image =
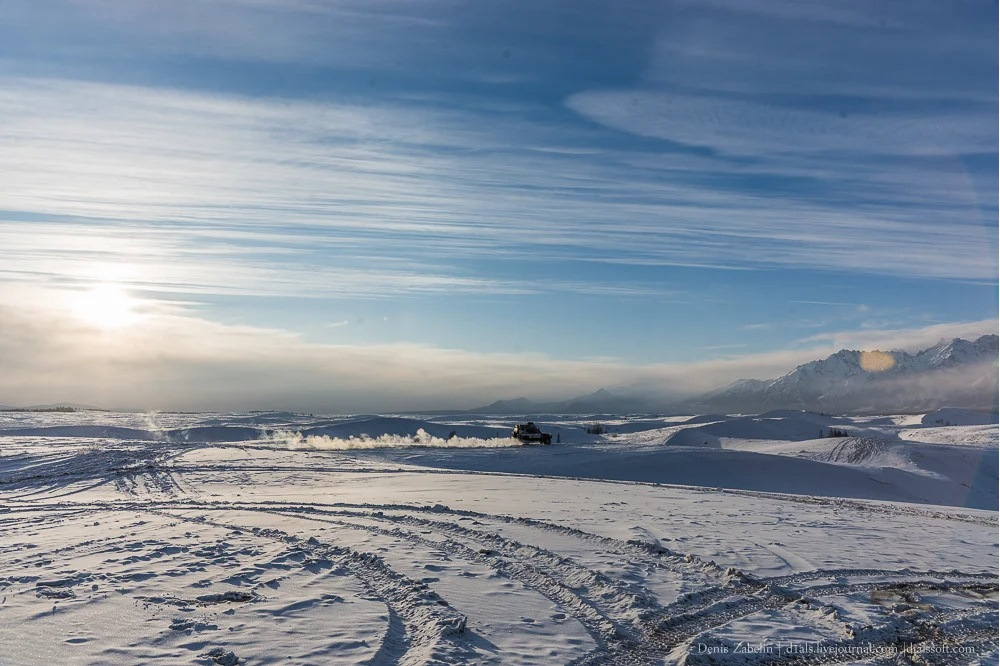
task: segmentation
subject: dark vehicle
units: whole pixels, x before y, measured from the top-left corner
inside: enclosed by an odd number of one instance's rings
[[[524,444],[538,444],[547,445],[551,443],[552,439],[552,435],[541,431],[532,421],[524,424],[519,424],[515,426],[512,432],[512,436],[520,441]]]

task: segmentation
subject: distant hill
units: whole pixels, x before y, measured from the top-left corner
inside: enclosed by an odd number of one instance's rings
[[[498,400],[488,405],[466,411],[471,414],[490,414],[513,415],[548,413],[559,414],[621,414],[650,413],[658,411],[657,407],[641,399],[616,395],[602,388],[592,393],[560,401],[536,402],[523,397],[507,400]]]
[[[77,403],[64,403],[41,404],[28,406],[26,409],[40,410],[55,409],[93,410],[100,410],[100,408],[89,405]]]
[[[928,411],[948,407],[996,411],[998,398],[998,335],[985,335],[974,341],[957,338],[940,342],[915,354],[899,351],[872,351],[842,350],[824,359],[801,365],[782,377],[770,380],[741,379],[725,387],[674,405],[674,409],[687,412],[758,413],[774,409],[802,409],[835,413],[880,413]]]
[[[535,409],[536,403],[524,397],[507,400],[497,400],[489,405],[468,411],[471,413],[492,414],[520,414],[527,413]]]
[[[71,403],[55,403],[51,404],[41,404],[18,407],[16,406],[0,405],[0,411],[53,412],[93,411],[109,411],[99,408],[83,404]]]

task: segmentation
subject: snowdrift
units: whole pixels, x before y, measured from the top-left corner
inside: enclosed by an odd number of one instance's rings
[[[0,436],[86,438],[121,440],[204,443],[251,441],[261,439],[263,431],[259,428],[236,426],[199,426],[188,428],[156,430],[151,430],[112,426],[83,425],[71,426],[46,426],[27,428],[13,428],[0,430]]]
[[[704,424],[728,420],[733,417],[723,414],[706,414],[694,416],[683,422],[687,425]]]
[[[922,425],[941,426],[982,425],[997,424],[1000,420],[1000,416],[996,413],[990,413],[958,408],[949,407],[936,410],[925,414],[920,421]]]
[[[713,487],[743,490],[933,504],[996,510],[998,505],[997,482],[998,468],[996,450],[965,449],[964,457],[944,455],[924,469],[915,470],[864,464],[847,464],[783,454],[707,447],[697,448],[666,447],[625,451],[609,455],[604,451],[583,450],[571,452],[539,447],[511,452],[496,450],[472,457],[424,452],[407,455],[406,463],[449,469],[475,469],[479,471],[537,474],[559,477],[576,477]],[[894,454],[882,452],[883,460]]]
[[[303,428],[300,432],[305,437],[319,437],[340,438],[361,437],[376,438],[384,435],[402,437],[413,437],[420,429],[432,437],[447,439],[454,435],[465,438],[493,439],[510,437],[510,428],[489,427],[459,424],[441,423],[409,418],[391,417],[369,417],[322,426]]]
[[[665,445],[688,446],[717,446],[718,438],[731,438],[769,440],[798,441],[813,439],[829,434],[831,426],[840,428],[844,420],[836,417],[824,417],[817,415],[804,415],[799,411],[790,416],[782,417],[761,416],[732,418],[678,431],[664,441]]]

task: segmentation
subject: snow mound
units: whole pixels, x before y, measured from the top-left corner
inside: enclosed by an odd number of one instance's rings
[[[835,416],[818,412],[805,410],[783,409],[775,409],[756,415],[757,419],[782,419],[791,418],[825,424],[851,422],[849,418]]]
[[[305,437],[316,436],[334,438],[376,438],[382,436],[412,437],[420,430],[435,438],[449,439],[454,435],[464,438],[475,438],[482,439],[505,438],[510,435],[510,427],[492,427],[434,422],[418,419],[395,417],[367,417],[333,424],[303,429],[300,433]]]
[[[205,426],[170,430],[160,433],[165,441],[176,442],[206,443],[217,442],[230,442],[251,441],[261,438],[262,430],[258,428],[235,426]]]
[[[65,426],[46,426],[6,429],[0,430],[0,436],[58,437],[65,438],[88,438],[139,441],[160,441],[176,443],[199,443],[253,441],[261,438],[263,432],[258,428],[231,426],[198,426],[187,428],[152,430],[115,426],[91,425],[69,425]]]
[[[208,421],[204,425],[231,425],[258,426],[282,424],[301,420],[309,418],[306,415],[282,411],[280,412],[267,412],[233,415]]]
[[[823,437],[829,434],[831,425],[840,423],[841,419],[813,414],[804,415],[800,412],[795,412],[793,416],[771,417],[764,415],[757,417],[738,417],[680,430],[666,439],[664,445],[691,446],[719,445],[711,443],[719,438],[801,441]]]
[[[704,424],[728,420],[732,417],[722,414],[707,414],[703,415],[694,416],[684,422],[685,425]]]
[[[989,413],[966,409],[946,407],[925,414],[920,421],[921,425],[941,426],[964,425],[987,425],[1000,423],[1000,416],[996,413]]]
[[[92,425],[62,425],[58,426],[44,426],[0,429],[0,436],[58,437],[71,437],[134,440],[153,440],[158,439],[151,431],[140,429],[116,426]]]
[[[664,444],[671,446],[698,447],[721,448],[722,446],[720,438],[701,427],[687,428],[678,431],[666,439]]]

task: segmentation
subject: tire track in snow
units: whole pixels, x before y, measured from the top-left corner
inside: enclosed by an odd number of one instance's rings
[[[608,552],[629,558],[635,562],[693,576],[707,583],[726,580],[739,573],[734,569],[721,566],[710,560],[705,560],[693,554],[676,552],[660,545],[637,540],[622,540],[539,519],[481,512],[473,510],[455,509],[441,505],[415,505],[392,503],[351,503],[343,502],[306,504],[301,502],[279,501],[236,502],[226,503],[188,499],[169,501],[150,500],[138,505],[140,511],[143,507],[158,506],[176,508],[273,508],[300,509],[305,512],[346,509],[356,509],[374,511],[395,511],[437,515],[451,515],[472,518],[476,520],[526,526],[574,538],[600,547]],[[120,505],[112,502],[90,502],[85,504],[99,507]],[[72,506],[82,506],[81,502]]]
[[[970,655],[984,655],[997,648],[997,629],[982,627],[994,612],[985,613],[980,609],[955,610],[927,613],[911,625],[882,628],[872,628],[870,632],[859,635],[852,640],[819,642],[814,645],[813,652],[775,657],[760,655],[751,655],[743,662],[748,665],[795,664],[825,665],[866,663],[871,665],[910,663],[944,665],[949,664],[962,665],[971,663]],[[962,623],[977,618],[975,625],[945,634],[940,631],[940,624],[957,622]],[[900,655],[922,655],[915,663],[913,658]],[[950,653],[941,648],[951,648]],[[970,650],[963,653],[960,649]]]
[[[501,546],[494,540],[486,539],[495,549],[475,549],[453,539],[433,540],[397,527],[386,528],[330,517],[323,517],[286,511],[267,510],[266,512],[321,522],[395,538],[400,538],[436,550],[440,550],[468,562],[486,566],[505,578],[516,581],[547,598],[580,622],[598,645],[606,646],[626,640],[634,633],[627,620],[627,614],[619,610],[615,612],[615,606],[638,608],[638,612],[650,612],[659,606],[647,595],[636,595],[601,574],[563,560],[553,571],[551,559],[564,560],[552,553],[542,557],[545,562],[515,551],[528,549],[538,553],[542,550],[511,542]],[[587,594],[579,590],[589,590],[589,586],[595,586],[600,592]],[[378,516],[358,515],[357,517],[378,520]]]
[[[322,515],[345,516],[429,529],[473,542],[486,547],[489,552],[497,552],[501,556],[522,561],[530,561],[534,567],[543,570],[572,589],[578,589],[582,585],[594,590],[598,598],[604,600],[614,600],[614,606],[619,606],[626,611],[659,608],[658,604],[646,588],[615,579],[581,565],[571,558],[560,555],[536,545],[524,543],[497,533],[473,529],[454,522],[427,519],[405,514],[388,514],[380,510],[371,511],[337,510],[314,508],[305,512],[311,515]],[[274,510],[279,513],[302,512],[298,510]],[[595,605],[602,605],[602,601],[596,601]],[[435,511],[439,516],[443,511]]]
[[[776,543],[772,542],[765,545],[757,542],[752,542],[762,549],[770,552],[782,561],[790,570],[810,570],[815,569],[814,565],[806,559],[798,555],[784,547]]]
[[[712,589],[688,595],[685,599],[637,618],[641,634],[603,631],[575,607],[575,615],[595,638],[597,646],[591,654],[571,663],[578,664],[627,663],[647,663],[649,658],[658,659],[676,647],[684,639],[768,608],[777,608],[809,595],[832,595],[894,588],[902,584],[937,585],[936,581],[912,580],[917,577],[954,578],[976,585],[988,580],[995,586],[996,576],[990,573],[964,574],[957,572],[926,572],[862,569],[819,570],[762,580],[731,569],[726,571],[727,583]],[[482,518],[491,518],[559,531],[628,550],[637,550],[655,558],[664,557],[676,564],[677,554],[640,542],[624,542],[541,521],[477,512],[453,511],[444,507],[428,507],[401,505],[359,505],[366,508],[377,506],[387,509],[440,513],[474,514]],[[483,537],[492,542],[491,535],[453,523],[396,516],[395,520],[421,527],[456,533],[466,537]],[[881,577],[911,579],[905,582],[885,581],[850,583],[838,582],[788,590],[783,587],[831,577]],[[305,508],[304,514],[322,513],[336,510],[313,506]],[[369,519],[385,519],[387,514],[378,515],[377,510],[356,516]],[[441,548],[441,542],[426,540],[427,546]],[[304,513],[286,507],[276,513]],[[399,530],[389,530],[390,535],[403,537]],[[474,557],[476,553],[465,550],[464,555]],[[632,657],[639,657],[641,661],[633,662]],[[690,560],[680,557],[686,565]]]
[[[596,651],[580,659],[571,662],[572,666],[594,666],[606,664],[624,665],[661,663],[664,658],[696,637],[709,631],[764,610],[775,609],[816,596],[844,595],[881,590],[894,590],[906,587],[958,590],[981,590],[984,586],[984,580],[990,580],[986,587],[995,592],[997,588],[996,576],[988,574],[962,576],[965,580],[946,583],[931,580],[879,581],[861,583],[831,584],[792,590],[764,581],[759,584],[744,584],[741,589],[720,589],[695,594],[665,607],[659,622],[652,625],[648,633],[641,641],[618,651]],[[887,645],[891,639],[879,634],[878,627],[871,631],[863,632],[843,644],[854,645],[864,641]]]
[[[740,573],[732,568],[723,567],[710,560],[705,560],[695,555],[677,552],[657,544],[636,540],[623,540],[601,535],[576,528],[532,518],[495,514],[463,509],[455,509],[441,505],[421,505],[368,503],[339,503],[313,504],[306,511],[320,511],[342,509],[360,509],[374,511],[394,511],[438,515],[451,515],[507,524],[520,525],[571,537],[598,546],[607,552],[630,558],[631,561],[679,573],[693,575],[707,583],[727,580]],[[282,503],[283,506],[295,507],[296,503]]]
[[[391,605],[387,604],[388,621],[385,634],[383,636],[378,649],[372,658],[363,662],[366,666],[381,666],[400,663],[401,658],[406,652],[406,628],[401,617]]]
[[[906,586],[950,586],[955,589],[986,584],[996,589],[996,574],[847,568],[812,571],[765,579],[729,569],[713,588],[690,594],[674,603],[638,617],[639,631],[619,632],[614,622],[590,605],[577,605],[575,593],[553,599],[586,618],[600,638],[594,651],[571,663],[577,664],[646,663],[663,657],[693,637],[765,609],[776,609],[810,595],[824,596],[886,590]],[[259,511],[329,522],[353,529],[380,530],[384,535],[411,540],[417,539],[429,547],[445,550],[445,545],[458,556],[487,564],[512,578],[522,579],[534,569],[540,576],[534,582],[552,594],[563,595],[571,575],[585,575],[590,570],[570,560],[565,570],[558,567],[564,560],[550,551],[447,521],[424,518],[426,514],[476,517],[499,522],[510,522],[570,534],[584,540],[672,565],[691,566],[687,558],[642,542],[625,542],[533,519],[425,506],[370,504],[309,504],[281,502],[231,503],[176,501],[91,503],[94,508],[133,511],[151,510],[178,519],[205,522],[229,529],[248,529],[181,516],[161,509],[205,511]],[[397,645],[410,639],[389,632],[380,653],[401,659]],[[397,527],[401,524],[449,535],[445,542],[428,539]],[[498,545],[496,558],[468,547],[456,539]],[[262,530],[261,535],[297,544],[302,541],[283,532]],[[845,579],[861,577],[879,579],[863,582],[841,580],[803,587],[805,583],[826,579]],[[349,519],[388,522],[394,527],[364,526]],[[59,503],[45,507],[36,504],[29,509],[80,507],[80,503]],[[399,611],[406,632],[414,623],[397,605],[389,606]],[[633,588],[612,585],[609,589],[616,595]],[[510,559],[520,558],[518,569],[510,569]],[[601,578],[587,578],[589,584],[601,583]]]
[[[192,518],[161,509],[146,509],[151,513],[172,519],[250,533],[258,537],[284,543],[294,550],[300,550],[320,559],[326,560],[350,573],[388,607],[389,615],[386,633],[378,650],[370,663],[374,666],[393,664],[461,663],[482,657],[468,642],[461,639],[466,629],[466,618],[426,585],[395,571],[378,555],[324,543],[315,537],[304,539],[275,528],[261,528],[210,520],[202,516]],[[238,511],[242,509],[219,507],[219,510]],[[393,621],[394,614],[401,622]]]

